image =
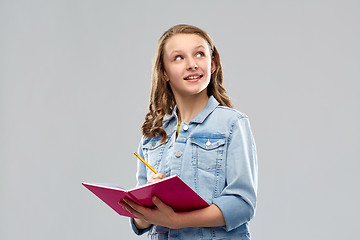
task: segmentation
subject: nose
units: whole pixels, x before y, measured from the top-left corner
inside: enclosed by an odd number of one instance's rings
[[[196,70],[198,69],[198,65],[197,65],[195,60],[193,59],[188,59],[188,64],[186,65],[188,65],[187,69],[190,70]]]

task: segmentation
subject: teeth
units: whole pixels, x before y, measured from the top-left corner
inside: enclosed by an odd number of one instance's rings
[[[189,80],[196,79],[200,78],[200,75],[196,76],[191,76],[187,78],[185,78]]]

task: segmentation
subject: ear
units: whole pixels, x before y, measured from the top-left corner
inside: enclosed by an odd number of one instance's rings
[[[217,67],[213,56],[211,59],[211,74],[213,74],[216,70]]]
[[[165,71],[163,73],[163,77],[166,82],[169,82],[169,79]]]

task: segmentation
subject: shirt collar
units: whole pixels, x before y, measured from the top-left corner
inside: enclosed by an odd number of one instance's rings
[[[209,98],[207,103],[204,109],[197,114],[190,122],[191,123],[202,123],[216,108],[219,104],[219,102],[211,95]],[[175,106],[173,111],[171,115],[168,117],[165,116],[164,119],[164,124],[167,125],[174,117],[177,121],[178,117],[176,111],[177,113],[177,106]]]

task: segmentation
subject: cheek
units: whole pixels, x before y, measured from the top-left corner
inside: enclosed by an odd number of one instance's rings
[[[202,67],[207,74],[211,74],[211,61],[207,60],[208,61],[204,61],[202,64]]]
[[[172,79],[176,80],[174,79],[182,78],[182,73],[181,69],[177,66],[173,67],[172,67],[170,71],[168,71],[168,75],[171,81],[171,79]]]

